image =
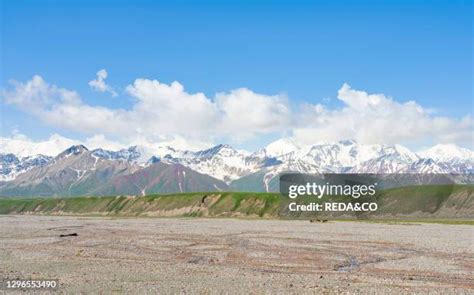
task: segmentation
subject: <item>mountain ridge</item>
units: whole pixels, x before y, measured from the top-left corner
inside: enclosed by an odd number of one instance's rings
[[[266,147],[252,153],[238,150],[227,144],[220,144],[208,149],[197,151],[180,150],[167,146],[151,150],[138,146],[134,146],[116,151],[112,151],[100,148],[91,150],[80,144],[71,146],[54,157],[39,155],[27,157],[18,157],[12,154],[0,154],[0,194],[14,195],[20,192],[31,194],[36,193],[56,195],[76,193],[80,194],[95,193],[117,193],[110,181],[119,179],[137,189],[128,192],[140,195],[147,185],[137,186],[138,180],[131,184],[132,175],[136,174],[147,179],[167,179],[166,185],[152,188],[152,192],[185,192],[179,188],[180,178],[172,172],[184,168],[193,179],[199,179],[204,185],[195,182],[187,187],[187,191],[195,189],[213,191],[217,191],[229,188],[241,191],[252,187],[258,191],[273,191],[277,189],[273,180],[284,172],[318,173],[443,173],[472,174],[474,170],[474,152],[452,145],[437,145],[424,151],[416,153],[401,145],[360,144],[353,140],[302,146],[290,140],[281,139],[270,144]]]

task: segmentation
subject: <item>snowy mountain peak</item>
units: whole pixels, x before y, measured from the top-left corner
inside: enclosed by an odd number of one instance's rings
[[[227,144],[219,144],[209,149],[197,152],[194,154],[198,157],[207,158],[212,157],[216,155],[218,155],[226,157],[234,156],[239,152],[236,150],[231,146]]]
[[[70,156],[71,155],[77,155],[82,153],[88,151],[87,147],[86,147],[83,145],[74,145],[65,150],[56,157],[58,159]]]
[[[92,155],[103,159],[112,160],[137,161],[136,160],[141,157],[141,152],[139,151],[137,146],[133,146],[126,149],[124,149],[117,151],[112,151],[101,149],[96,149],[92,151]]]
[[[142,164],[146,164],[153,157],[159,158],[167,156],[167,155],[173,157],[181,155],[178,151],[171,147],[167,146],[157,146],[153,147],[145,146],[134,145],[127,148],[116,151],[105,150],[100,148],[92,151],[92,155],[103,159],[112,160],[120,160],[133,162]]]
[[[407,148],[401,145],[395,144],[397,145],[389,146],[384,146],[383,151],[385,155],[389,155],[397,157],[402,160],[406,161],[407,162],[411,162],[415,161],[419,159],[419,156],[411,151]]]
[[[300,150],[304,147],[296,143],[293,139],[287,138],[283,138],[273,142],[266,146],[263,150],[263,154],[264,154],[269,157],[275,157],[284,155],[293,152]]]
[[[447,162],[455,160],[474,161],[474,152],[468,149],[462,148],[457,146],[453,144],[439,144],[427,149],[419,152],[418,154],[423,157],[427,158],[431,158],[437,161]]]

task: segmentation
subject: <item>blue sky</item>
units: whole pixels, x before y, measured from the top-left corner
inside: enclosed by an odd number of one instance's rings
[[[256,93],[268,95],[287,95],[289,108],[298,109],[307,104],[324,104],[328,109],[335,110],[344,107],[344,102],[337,98],[339,90],[345,82],[355,89],[371,93],[382,93],[401,103],[413,100],[428,110],[435,109],[436,115],[460,120],[473,113],[472,16],[472,1],[362,1],[230,1],[223,4],[216,1],[197,2],[193,1],[20,1],[2,1],[1,87],[10,90],[8,81],[12,79],[25,83],[37,73],[47,82],[79,93],[84,104],[115,109],[131,109],[137,100],[124,90],[138,78],[155,79],[167,84],[178,80],[188,93],[202,92],[213,101],[216,93],[245,87]],[[2,136],[9,136],[14,128],[34,140],[44,139],[54,132],[72,138],[83,139],[93,135],[94,131],[69,128],[43,120],[11,103],[2,103]],[[235,144],[243,148],[254,149],[290,132],[272,130],[235,140]],[[108,71],[107,82],[120,94],[116,97],[91,89],[88,83],[101,68]],[[232,136],[219,134],[213,140],[233,141]],[[420,144],[433,143],[438,139],[428,139]]]

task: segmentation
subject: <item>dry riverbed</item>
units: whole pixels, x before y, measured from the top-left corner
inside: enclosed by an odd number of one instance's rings
[[[474,226],[435,224],[399,224],[347,222],[310,223],[303,221],[212,219],[123,218],[119,219],[78,217],[24,216],[0,216],[0,273],[3,278],[16,279],[59,279],[60,285],[58,291],[65,293],[152,293],[251,293],[255,294],[268,293],[413,293],[464,294],[474,293]],[[66,236],[75,232],[78,236]]]

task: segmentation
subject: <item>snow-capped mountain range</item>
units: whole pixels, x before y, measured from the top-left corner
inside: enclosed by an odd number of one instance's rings
[[[263,170],[267,176],[277,175],[282,172],[287,171],[310,173],[326,172],[341,173],[468,173],[474,172],[474,152],[451,144],[440,144],[428,149],[416,153],[400,145],[360,144],[352,140],[341,141],[334,143],[320,144],[309,146],[301,146],[288,139],[280,139],[262,149],[252,153],[235,149],[229,145],[221,144],[205,150],[195,152],[179,150],[166,146],[151,150],[143,147],[135,146],[117,151],[98,149],[91,151],[91,156],[102,159],[132,162],[144,167],[157,162],[179,164],[201,173],[229,183],[240,178]],[[21,157],[11,154],[0,154],[0,179],[4,181],[13,180],[19,175],[35,167],[49,165],[62,156],[81,152],[86,147],[78,145],[70,148],[55,157],[36,155]]]
[[[18,158],[18,157],[12,154],[0,154],[0,180],[6,181],[15,179],[19,175],[35,167],[39,167],[44,166],[50,163],[53,159],[52,157],[41,155],[30,156]]]

